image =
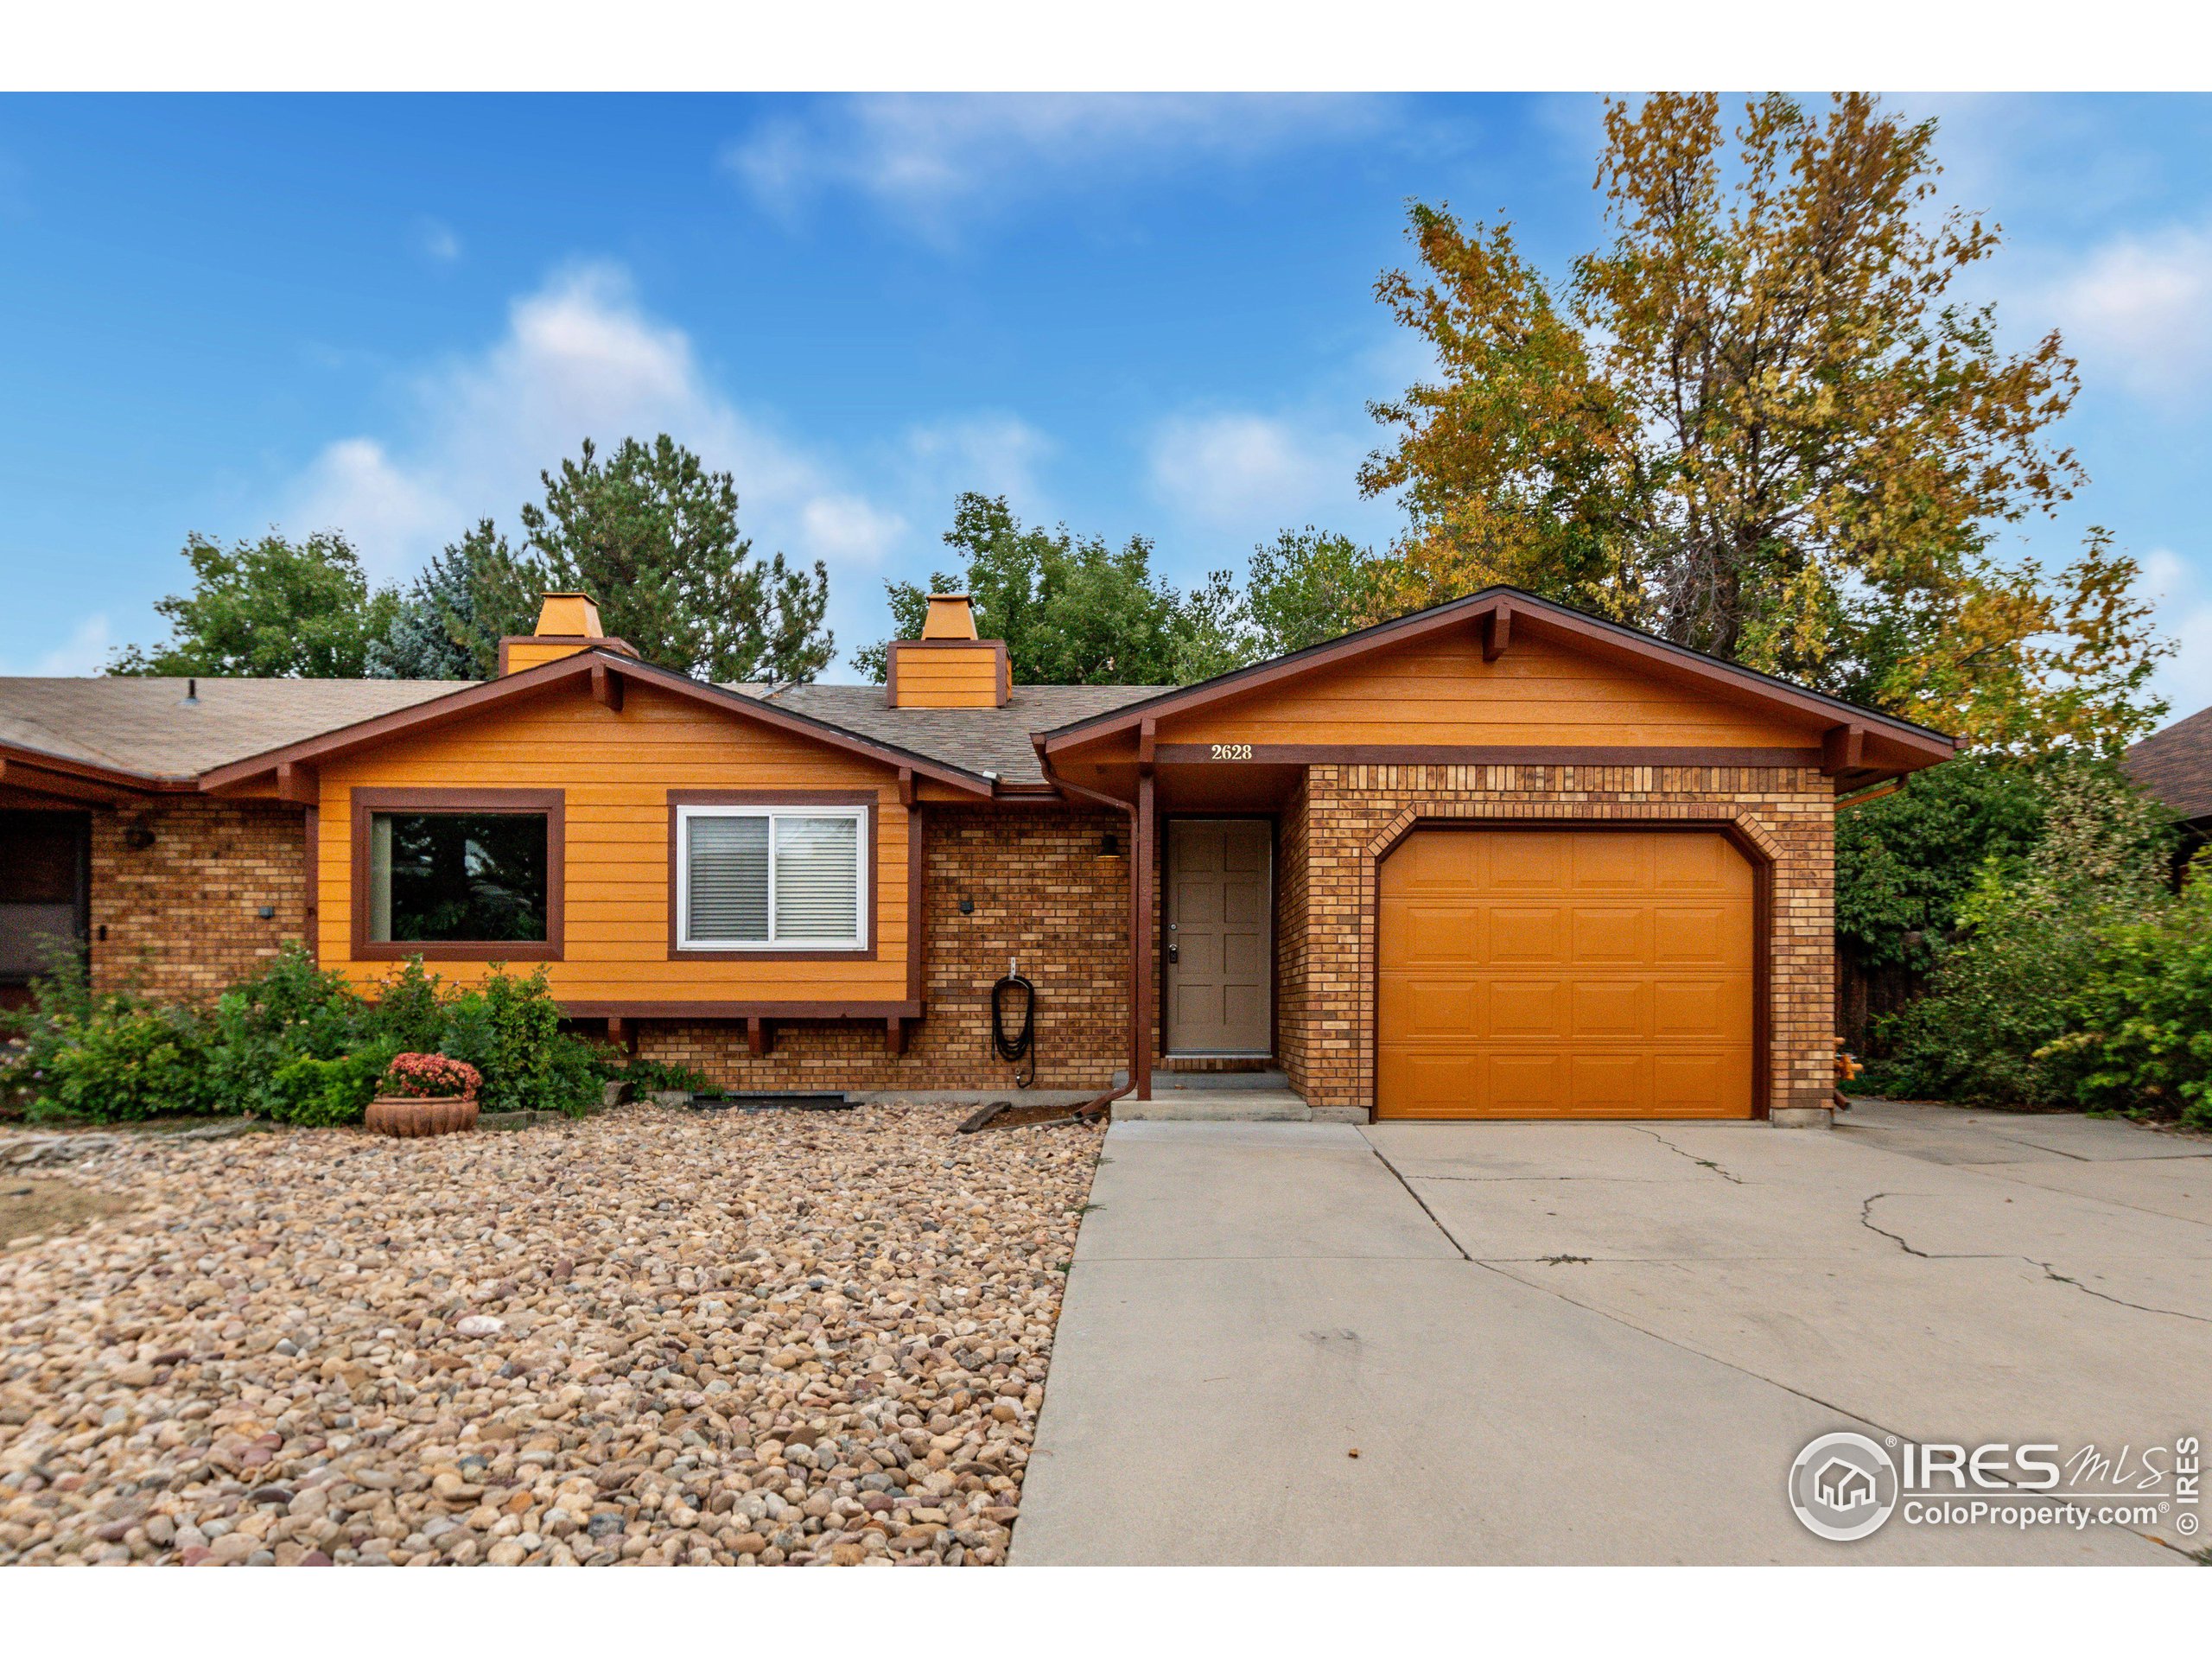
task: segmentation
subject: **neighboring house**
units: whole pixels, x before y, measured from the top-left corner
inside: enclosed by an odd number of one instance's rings
[[[2183,820],[2188,834],[2182,853],[2183,858],[2212,840],[2212,707],[2177,721],[2128,748],[2124,756],[2125,770],[2139,786],[2164,804]]]
[[[29,935],[59,930],[82,940],[96,983],[206,995],[296,938],[365,987],[411,954],[464,981],[493,961],[543,965],[570,1017],[741,1087],[1002,1088],[1011,1073],[989,1051],[991,986],[1014,965],[1038,987],[1038,1084],[1150,1093],[1155,1071],[1280,1067],[1311,1106],[1392,1116],[1743,1116],[1827,1103],[1832,1084],[1832,820],[1836,792],[1936,763],[1953,749],[1941,735],[1510,590],[1493,589],[1189,688],[1018,686],[960,596],[934,596],[922,639],[892,647],[888,686],[715,687],[639,660],[580,595],[549,595],[537,635],[505,644],[500,677],[486,683],[0,679],[0,948],[20,975]]]

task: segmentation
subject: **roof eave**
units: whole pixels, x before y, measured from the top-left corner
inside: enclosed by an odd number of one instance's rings
[[[234,789],[272,773],[283,764],[314,764],[371,747],[395,737],[467,717],[509,699],[587,676],[597,665],[743,719],[753,720],[988,799],[993,793],[993,780],[766,701],[723,689],[626,656],[594,647],[269,750],[205,772],[197,786],[209,793]]]
[[[1956,741],[1945,734],[1688,649],[1651,635],[1508,587],[1495,587],[1186,687],[1183,687],[1042,733],[1040,754],[1060,752],[1174,714],[1241,696],[1336,664],[1389,645],[1459,626],[1504,607],[1526,614],[1603,646],[1654,659],[1743,695],[1846,726],[1857,723],[1911,747],[1932,765],[1955,753]]]

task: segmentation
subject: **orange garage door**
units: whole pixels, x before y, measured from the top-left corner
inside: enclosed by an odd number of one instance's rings
[[[1751,865],[1722,835],[1700,831],[1424,830],[1411,834],[1380,866],[1376,1098],[1379,1116],[1411,1118],[1747,1117],[1752,1113],[1754,880]]]

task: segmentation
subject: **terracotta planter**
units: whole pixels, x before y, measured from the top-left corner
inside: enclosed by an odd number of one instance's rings
[[[432,1136],[473,1129],[478,1122],[479,1107],[475,1096],[418,1098],[378,1096],[368,1104],[363,1124],[369,1132],[403,1137]]]

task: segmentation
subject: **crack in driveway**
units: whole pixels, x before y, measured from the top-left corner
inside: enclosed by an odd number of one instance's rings
[[[1723,1179],[1737,1185],[1745,1185],[1742,1178],[1726,1169],[1715,1160],[1700,1157],[1675,1145],[1654,1131],[1638,1125],[1630,1125],[1639,1132],[1649,1135],[1667,1149],[1719,1175]]]
[[[1860,1223],[1872,1231],[1896,1243],[1903,1252],[1921,1259],[1933,1261],[1967,1261],[2015,1260],[2040,1268],[2047,1281],[2069,1286],[2085,1294],[2129,1309],[2212,1325],[2212,1319],[2183,1311],[2135,1303],[2093,1287],[2056,1271],[2053,1263],[2016,1253],[1928,1253],[1911,1245],[1903,1236],[1876,1225],[1872,1217],[1872,1206],[1881,1199],[1896,1196],[1924,1196],[1883,1192],[1870,1196],[1862,1204]]]

